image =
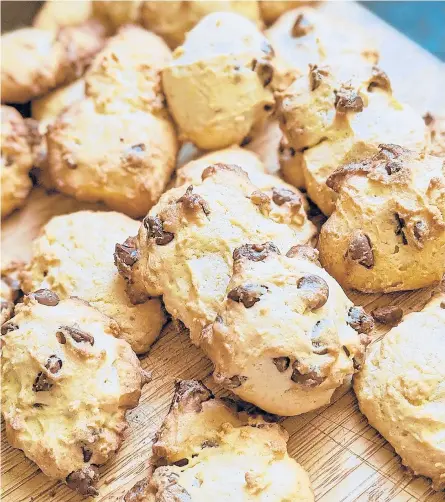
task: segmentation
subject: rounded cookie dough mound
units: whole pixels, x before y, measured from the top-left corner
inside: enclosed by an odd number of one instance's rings
[[[98,478],[97,466],[106,462],[120,446],[123,432],[126,428],[125,412],[137,405],[143,384],[146,378],[134,353],[126,342],[115,337],[119,329],[116,323],[80,299],[61,300],[53,291],[39,290],[24,298],[24,302],[16,306],[16,315],[6,324],[8,328],[2,338],[2,411],[5,422],[7,439],[13,447],[22,449],[27,457],[36,463],[47,476],[59,480],[65,480],[68,486],[84,495],[98,495],[94,485]]]
[[[160,79],[160,70],[170,56],[169,50],[159,37],[139,27],[130,26],[122,28],[116,36],[111,38],[102,52],[96,57],[86,77],[86,99],[72,105],[57,120],[47,135],[50,173],[59,190],[78,199],[92,202],[103,201],[111,208],[135,217],[142,217],[158,199],[165,187],[175,166],[178,147],[175,128],[165,108]]]
[[[83,24],[91,18],[94,1],[90,0],[78,0],[74,1],[70,0],[50,0],[45,2],[37,14],[33,21],[33,26],[40,29],[56,31],[65,26],[74,26]]]
[[[399,325],[391,330],[382,340],[371,347],[362,370],[355,378],[354,387],[361,411],[366,415],[370,424],[378,430],[391,444],[401,458],[403,464],[413,470],[414,474],[432,478],[434,490],[443,490],[445,486],[445,353],[445,295],[443,294],[430,301],[423,311],[409,314]]]
[[[173,54],[173,61],[163,70],[163,84],[170,110],[184,137],[203,149],[219,149],[235,144],[240,144],[255,125],[259,126],[272,112],[274,105],[274,98],[270,88],[273,76],[273,68],[271,64],[272,49],[266,39],[251,21],[239,15],[231,13],[215,13],[207,16],[189,33],[183,46],[176,49]]]
[[[233,272],[225,297],[215,321],[203,330],[200,345],[214,364],[214,379],[245,400],[271,413],[282,415],[295,415],[307,412],[329,403],[333,393],[361,364],[368,339],[366,333],[372,329],[372,319],[359,307],[354,307],[336,282],[319,265],[316,250],[306,246],[295,246],[284,257],[273,243],[267,243],[262,246],[246,244],[235,250]]]
[[[104,42],[103,31],[95,20],[81,26],[75,27],[66,27],[56,31],[43,30],[36,28],[24,28],[2,35],[1,84],[1,102],[24,103],[42,95],[59,86],[77,79],[82,75],[94,56],[102,47]]]
[[[120,336],[128,342],[136,353],[146,352],[159,334],[165,322],[165,318],[160,299],[151,299],[142,304],[132,305],[125,292],[125,281],[119,275],[113,263],[113,254],[116,243],[124,241],[128,235],[136,235],[140,223],[122,214],[111,212],[80,211],[75,213],[54,217],[43,228],[40,235],[33,243],[32,260],[21,275],[23,291],[29,292],[42,288],[50,288],[62,298],[74,296],[84,299],[105,314],[117,321],[120,327]]]
[[[243,16],[258,24],[260,21],[260,15],[257,1],[250,0],[246,1],[232,0],[226,1],[190,1],[189,2],[177,1],[160,2],[156,1],[147,1],[143,2],[141,10],[141,20],[143,25],[147,28],[152,30],[161,36],[166,40],[170,47],[174,48],[183,43],[186,35],[200,20],[209,14],[216,12],[232,12]]]
[[[335,211],[322,228],[319,242],[320,260],[329,273],[335,277],[344,288],[351,288],[366,292],[389,292],[422,288],[439,282],[445,272],[445,167],[441,158],[414,153],[395,145],[381,145],[379,153],[361,162],[348,165],[333,173],[328,180],[328,185],[339,194]]]
[[[219,501],[240,500],[250,502],[270,500],[276,502],[314,502],[314,496],[308,475],[299,464],[289,457],[286,447],[288,435],[278,424],[267,422],[268,417],[248,415],[244,412],[237,412],[236,405],[228,400],[214,399],[209,390],[197,381],[183,381],[178,383],[170,411],[157,435],[152,449],[157,463],[163,465],[155,470],[150,479],[135,486],[125,497],[126,502],[137,500],[152,502],[160,500],[184,500],[198,502],[206,502],[214,498]]]
[[[27,123],[16,109],[11,107],[2,105],[1,111],[1,216],[4,218],[16,209],[22,206],[32,187],[32,183],[29,174],[33,164],[33,157],[31,147],[30,134],[30,130]]]
[[[416,151],[425,151],[428,144],[429,134],[421,117],[410,107],[399,102],[392,94],[390,82],[386,74],[376,67],[356,60],[354,64],[350,62],[342,65],[311,66],[308,73],[297,79],[285,92],[280,94],[279,105],[281,126],[292,148],[297,152],[303,151],[303,162],[302,166],[308,195],[326,215],[331,214],[335,206],[336,194],[325,183],[330,174],[343,164],[358,161],[378,151],[379,143],[394,143]]]
[[[149,296],[163,295],[166,308],[174,317],[182,321],[190,331],[193,342],[198,344],[201,328],[214,320],[220,304],[224,298],[232,267],[232,252],[245,242],[259,243],[273,241],[282,249],[290,249],[293,245],[306,242],[307,234],[302,239],[295,227],[282,222],[282,217],[277,214],[276,203],[251,183],[246,173],[236,166],[217,164],[207,168],[202,175],[202,183],[196,186],[186,185],[171,189],[163,194],[158,204],[151,209],[140,228],[138,236],[130,247],[116,249],[116,261],[120,272],[128,281],[128,291],[133,301],[138,302]]]

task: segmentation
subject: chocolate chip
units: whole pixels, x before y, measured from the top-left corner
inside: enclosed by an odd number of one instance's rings
[[[202,173],[201,177],[202,181],[214,175],[218,172],[223,171],[228,171],[233,172],[237,174],[242,175],[245,177],[248,177],[246,172],[240,168],[237,164],[230,164],[216,163],[207,167],[206,167]]]
[[[260,297],[266,293],[268,289],[266,286],[255,284],[245,284],[245,285],[237,287],[231,290],[228,294],[228,298],[234,301],[239,303],[243,303],[245,308],[250,308],[254,306],[259,300],[260,302]]]
[[[226,378],[223,382],[224,387],[228,388],[229,389],[234,389],[240,387],[246,380],[247,382],[247,377],[239,375],[236,375],[230,378]]]
[[[371,92],[376,88],[382,89],[388,92],[391,92],[391,84],[388,75],[383,71],[377,67],[373,65],[372,72],[372,76],[368,86],[368,91]]]
[[[316,65],[309,65],[310,69],[309,74],[310,87],[311,91],[313,91],[317,89],[321,84],[324,78],[328,77],[329,73],[327,69],[321,68]]]
[[[66,337],[65,342],[63,337],[70,336],[75,342],[80,343],[84,342],[89,343],[92,347],[94,344],[94,337],[88,333],[80,329],[77,325],[71,326],[61,326],[56,334],[60,343],[66,343]]]
[[[19,329],[19,326],[16,324],[12,322],[6,322],[8,323],[4,323],[1,327],[1,335],[5,335],[10,332],[15,330]]]
[[[136,144],[131,146],[131,148],[133,151],[138,153],[143,152],[147,149],[146,148],[145,144],[141,143],[140,144]]]
[[[392,161],[388,161],[384,166],[386,171],[388,175],[392,175],[400,171],[402,168],[403,167],[400,161],[396,160]]]
[[[310,24],[303,14],[299,14],[296,19],[294,24],[291,29],[291,36],[296,38],[301,37],[306,35],[312,31],[314,27]]]
[[[302,204],[302,200],[300,195],[296,193],[291,190],[283,188],[276,188],[274,187],[272,191],[272,200],[279,206],[284,205],[282,204],[289,203],[293,209],[297,210],[301,208]]]
[[[188,465],[189,461],[187,458],[183,458],[173,463],[173,465],[174,465],[178,467],[183,467],[187,465]]]
[[[32,297],[40,304],[47,306],[57,306],[60,300],[56,293],[48,289],[40,289],[29,295]]]
[[[319,258],[319,254],[318,250],[307,245],[296,245],[291,248],[286,254],[287,257],[292,258],[297,258],[306,260],[311,262],[320,266]]]
[[[399,213],[395,213],[394,215],[396,223],[396,228],[395,232],[396,236],[400,236],[402,239],[403,244],[406,245],[408,244],[408,239],[407,241],[406,235],[403,229],[405,228],[405,223],[404,219],[400,217]]]
[[[156,244],[161,246],[166,245],[171,242],[174,238],[174,233],[164,231],[162,222],[159,217],[152,217],[146,216],[143,221],[143,224],[147,231],[148,238],[154,238]]]
[[[445,309],[445,301],[444,301],[440,303],[440,308]]]
[[[53,384],[50,380],[49,375],[44,372],[39,372],[33,384],[32,388],[34,392],[48,391],[52,388]],[[48,358],[45,368],[52,374],[56,374],[62,367],[62,360],[55,355],[53,355]]]
[[[39,409],[43,409],[43,408],[48,405],[46,405],[42,403],[35,403],[31,406],[34,408]]]
[[[83,457],[84,462],[88,462],[91,460],[93,453],[93,452],[85,447],[81,447],[82,451]]]
[[[352,260],[357,262],[361,265],[369,269],[374,266],[374,258],[372,249],[371,242],[368,236],[360,231],[353,232],[353,234],[348,247],[347,256]]]
[[[88,466],[71,473],[67,476],[66,481],[69,488],[76,491],[82,495],[87,496],[97,496],[99,493],[93,485],[98,481],[99,477],[99,471],[97,467],[92,465]]]
[[[249,260],[256,262],[263,261],[271,254],[280,254],[279,250],[275,244],[271,242],[267,242],[263,244],[246,244],[235,249],[233,253],[233,260],[236,261],[242,258],[246,258]]]
[[[268,86],[271,82],[273,78],[274,70],[272,64],[268,61],[264,59],[253,59],[251,69],[256,72],[264,87]]]
[[[293,365],[293,371],[291,376],[291,380],[296,383],[303,386],[312,388],[317,386],[321,384],[327,378],[319,374],[318,370],[313,370],[306,373],[302,373],[298,367],[299,364],[297,360]]]
[[[130,267],[134,265],[137,262],[139,257],[138,250],[131,246],[124,244],[120,244],[118,242],[115,246],[115,260],[118,260],[124,264]]]
[[[403,311],[400,307],[394,306],[384,307],[375,309],[371,313],[374,319],[378,322],[382,324],[393,325],[398,324],[401,320],[403,316]]]
[[[425,123],[426,126],[430,126],[434,121],[435,120],[432,114],[428,112],[423,116],[423,119]]]
[[[329,296],[329,289],[328,285],[324,279],[316,275],[309,274],[301,277],[297,282],[297,286],[301,291],[305,299],[307,307],[311,311],[319,309],[326,304]]]
[[[219,443],[215,440],[206,440],[201,444],[201,448],[211,448],[218,447],[219,445]]]
[[[252,137],[250,136],[245,136],[243,140],[241,141],[240,146],[242,146],[242,147],[247,145],[252,141]]]
[[[349,309],[348,313],[347,324],[351,326],[355,330],[359,333],[367,333],[371,332],[374,328],[374,321],[372,317],[366,313],[362,307],[353,306]]]
[[[210,213],[210,208],[207,202],[201,196],[197,194],[193,194],[193,185],[190,185],[186,190],[185,194],[177,200],[177,203],[181,203],[185,209],[192,211],[202,210],[207,217]]]
[[[413,233],[416,240],[422,243],[426,240],[429,234],[429,229],[427,224],[423,221],[419,220],[419,221],[415,222],[413,229]]]
[[[283,356],[285,357],[281,357],[273,358],[273,362],[280,373],[285,372],[289,367],[290,363],[290,359],[291,358]]]
[[[335,104],[336,110],[340,113],[355,112],[355,113],[363,111],[364,105],[363,100],[356,92],[351,89],[343,88],[335,92]]]

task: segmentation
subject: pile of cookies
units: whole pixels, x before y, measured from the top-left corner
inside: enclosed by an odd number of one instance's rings
[[[394,448],[414,474],[430,477],[436,490],[445,489],[445,292],[439,287],[424,311],[407,315],[392,307],[369,314],[351,302],[345,292],[384,293],[438,286],[445,273],[445,164],[443,123],[429,115],[424,119],[393,93],[390,77],[378,66],[379,53],[360,30],[349,29],[348,39],[338,35],[343,20],[326,19],[322,12],[301,2],[236,1],[216,2],[96,1],[62,2],[45,2],[31,26],[2,35],[1,88],[1,143],[2,219],[25,204],[34,183],[86,202],[103,202],[109,210],[81,211],[51,218],[34,241],[29,263],[13,263],[2,269],[2,409],[9,444],[20,449],[48,475],[86,496],[98,495],[99,468],[119,449],[126,426],[125,411],[137,406],[143,385],[151,381],[136,355],[147,353],[169,319],[187,328],[191,340],[213,362],[213,381],[232,394],[232,400],[217,399],[199,381],[178,381],[170,411],[154,441],[150,477],[127,494],[125,501],[269,500],[278,502],[315,500],[307,472],[286,453],[287,432],[277,423],[279,416],[299,415],[327,405],[336,391],[353,381],[361,411]],[[383,339],[371,345],[374,320],[395,325]],[[195,159],[183,162],[191,143],[200,150]],[[20,114],[29,102],[30,116]],[[267,151],[256,148],[266,141]]]

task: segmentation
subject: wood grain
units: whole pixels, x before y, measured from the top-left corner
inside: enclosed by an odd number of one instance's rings
[[[314,412],[284,420],[283,425],[290,434],[289,453],[309,471],[318,502],[440,502],[445,500],[444,493],[433,492],[427,480],[410,476],[386,441],[371,427],[360,413],[352,391],[336,392],[333,403]],[[145,386],[139,407],[128,414],[129,425],[123,446],[114,459],[101,468],[100,495],[96,500],[110,502],[121,500],[131,486],[146,475],[153,437],[167,412],[173,393],[175,379],[200,378],[219,395],[221,390],[215,386],[211,378],[211,364],[196,347],[192,346],[185,332],[178,332],[170,323],[148,354],[141,358],[142,366],[153,373],[153,381]],[[445,79],[444,66],[429,55],[356,4],[348,2],[328,2],[323,9],[365,26],[381,43],[383,66],[395,81],[395,87],[422,113],[429,111],[444,113],[445,101],[442,95]],[[51,481],[20,451],[11,448],[6,442],[3,423],[1,444],[2,474],[1,497],[6,502],[75,502],[83,499],[61,484]],[[29,259],[31,241],[51,216],[97,206],[82,204],[59,194],[47,195],[40,189],[35,189],[24,209],[12,215],[2,226],[2,264],[14,259]],[[363,305],[368,312],[374,308],[387,305],[400,305],[405,313],[421,309],[430,297],[430,289],[399,294],[382,295],[348,294],[355,303]],[[376,332],[375,339],[379,338],[388,330],[381,326]],[[424,79],[412,78],[413,69]],[[258,146],[267,154],[267,144]]]

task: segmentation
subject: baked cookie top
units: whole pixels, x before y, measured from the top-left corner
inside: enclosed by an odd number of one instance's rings
[[[16,305],[16,315],[3,327],[2,346],[2,411],[5,421],[8,441],[14,447],[19,448],[50,477],[65,480],[69,486],[84,495],[98,494],[93,485],[98,476],[96,465],[104,464],[119,447],[126,426],[125,411],[137,405],[142,386],[146,379],[137,358],[127,343],[117,338],[119,331],[118,324],[80,299],[60,300],[57,294],[46,288],[25,296],[23,303]]]
[[[403,464],[412,469],[415,474],[430,477],[436,490],[445,489],[445,386],[445,294],[442,293],[430,301],[422,311],[409,314],[379,342],[371,346],[362,370],[355,378],[354,388],[357,395],[361,411],[366,415],[369,421],[391,444],[402,459]]]

